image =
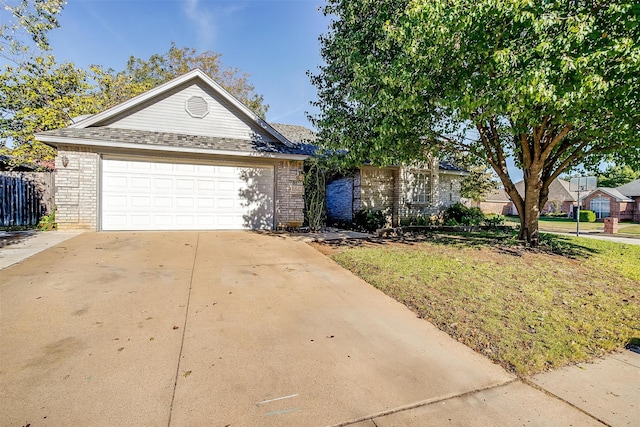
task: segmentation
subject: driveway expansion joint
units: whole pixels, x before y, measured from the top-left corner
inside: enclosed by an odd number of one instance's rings
[[[194,274],[196,261],[197,259],[199,242],[200,238],[200,232],[197,236],[190,276],[189,285],[184,321],[182,327],[182,334],[178,359],[171,400],[169,408],[169,414],[167,426],[170,427],[171,423],[177,385],[185,339],[187,322],[188,318],[190,305]]]
[[[329,426],[330,427],[344,427],[367,421],[372,421],[376,426],[375,419],[394,414],[412,410],[418,408],[431,405],[431,404],[444,402],[450,400],[463,397],[482,392],[506,386],[518,382],[520,379],[514,378],[509,380],[490,385],[484,387],[471,390],[467,392],[429,399],[417,402],[396,408],[360,418]]]

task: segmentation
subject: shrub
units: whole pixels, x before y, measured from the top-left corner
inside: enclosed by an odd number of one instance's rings
[[[55,221],[55,216],[56,208],[54,207],[49,215],[44,215],[40,220],[38,224],[38,229],[41,231],[51,231],[57,228],[57,224]]]
[[[455,203],[445,210],[443,214],[443,219],[445,224],[448,225],[455,221],[455,223],[465,225],[480,225],[486,218],[479,208],[475,207],[473,208],[469,208],[460,203]]]
[[[439,221],[438,217],[424,214],[419,214],[408,217],[400,219],[400,225],[405,226],[423,226],[438,225]]]
[[[582,222],[595,222],[596,220],[596,215],[594,211],[588,210],[581,210],[579,216],[579,220]]]
[[[487,217],[484,219],[484,223],[486,226],[493,227],[504,225],[505,219],[506,218],[502,215],[493,215],[495,216]]]
[[[387,221],[385,213],[381,210],[363,209],[356,212],[354,216],[354,222],[358,227],[367,231],[372,232],[384,227]]]

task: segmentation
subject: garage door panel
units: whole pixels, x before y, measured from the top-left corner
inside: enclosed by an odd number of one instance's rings
[[[104,159],[102,167],[102,229],[107,230],[155,230],[273,228],[273,167],[254,168],[212,165],[191,165],[168,163],[131,161]]]

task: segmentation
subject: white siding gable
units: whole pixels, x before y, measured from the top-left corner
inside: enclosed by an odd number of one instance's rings
[[[192,81],[183,86],[179,86],[144,103],[133,110],[128,110],[124,113],[109,120],[95,125],[126,129],[231,138],[236,139],[252,139],[254,134],[260,135],[265,142],[276,140],[218,94],[202,83]],[[203,98],[207,102],[208,112],[203,117],[199,113],[195,117],[187,112],[186,106],[187,100],[195,96]],[[197,103],[199,108],[201,103]]]

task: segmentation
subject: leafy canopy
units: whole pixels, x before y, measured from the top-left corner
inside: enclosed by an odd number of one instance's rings
[[[40,52],[50,50],[47,33],[51,30],[60,27],[56,17],[62,10],[67,1],[63,0],[0,0],[0,8],[5,9],[3,21],[0,25],[0,56],[15,63],[19,63],[30,56],[28,54],[34,44]]]
[[[326,63],[311,80],[317,86],[319,114],[313,119],[322,139],[331,149],[347,148],[350,159],[357,163],[367,158],[381,165],[422,158],[428,150],[437,154],[465,152],[491,165],[520,212],[523,239],[537,240],[537,223],[540,207],[547,201],[549,184],[564,171],[581,164],[594,166],[606,155],[618,164],[640,163],[640,25],[640,6],[629,1],[596,2],[592,1],[551,2],[540,0],[358,0],[329,0],[324,12],[334,16],[329,33],[321,38],[321,52]],[[507,157],[513,156],[525,176],[525,197],[518,195],[507,168]]]

